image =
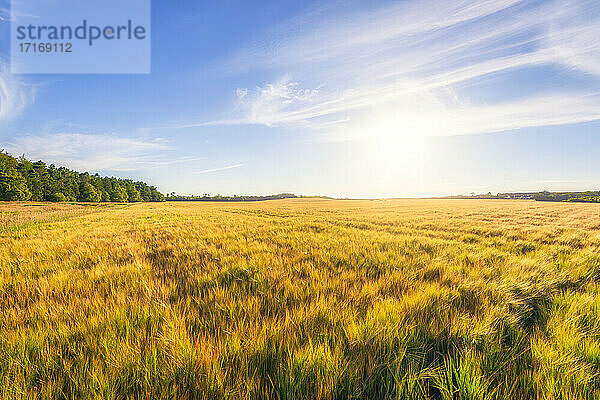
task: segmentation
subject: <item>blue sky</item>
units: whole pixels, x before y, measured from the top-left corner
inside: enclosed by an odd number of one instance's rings
[[[9,152],[81,170],[144,180],[164,191],[185,194],[262,194],[283,192],[355,197],[402,197],[497,191],[600,189],[600,6],[594,1],[529,1],[507,0],[467,1],[416,0],[390,1],[281,1],[152,1],[152,74],[128,75],[13,75],[9,74],[9,1],[0,0],[0,143]]]

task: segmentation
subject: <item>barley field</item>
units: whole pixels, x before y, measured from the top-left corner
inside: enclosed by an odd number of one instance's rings
[[[91,206],[72,204],[0,203],[0,399],[447,399],[600,399],[600,205],[491,200],[377,200],[343,201],[301,199],[253,203],[173,203]]]

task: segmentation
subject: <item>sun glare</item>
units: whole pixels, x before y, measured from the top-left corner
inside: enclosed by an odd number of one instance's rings
[[[400,175],[406,170],[420,167],[427,155],[427,149],[425,145],[425,133],[422,126],[414,116],[405,115],[399,112],[386,112],[365,120],[356,127],[361,133],[361,151],[364,155],[366,162],[376,171],[383,174]]]

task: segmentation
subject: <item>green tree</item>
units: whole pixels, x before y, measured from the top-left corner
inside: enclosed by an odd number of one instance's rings
[[[114,184],[113,187],[113,191],[110,193],[110,197],[112,202],[125,202],[128,200],[127,191],[124,187],[118,184]]]
[[[23,157],[15,158],[0,149],[0,200],[72,201],[112,201],[116,202],[159,201],[165,201],[164,196],[153,187],[143,182],[138,182],[116,178],[102,177],[98,174],[91,175],[87,172],[81,173],[62,167],[57,168],[54,164],[47,166],[43,161],[31,162]]]
[[[52,194],[49,199],[49,201],[54,202],[63,202],[67,201],[67,199],[65,195],[59,192]]]
[[[0,200],[7,201],[23,201],[31,199],[31,193],[28,188],[25,180],[21,176],[17,175],[0,174]]]
[[[155,187],[151,187],[151,200],[149,201],[156,202],[164,202],[165,200],[165,196],[154,188]]]
[[[94,187],[94,186],[87,182],[85,182],[80,185],[80,196],[79,201],[88,202],[98,202],[101,200],[101,196],[98,192]]]
[[[0,150],[0,200],[13,201],[29,200],[31,197],[31,193],[27,185],[27,181],[19,172],[19,164],[15,158]]]
[[[106,190],[102,190],[101,193],[101,201],[104,202],[110,202],[111,200],[110,195]]]
[[[127,197],[129,202],[140,202],[143,200],[142,199],[139,192],[136,188],[133,183],[128,183],[126,187],[127,193]]]

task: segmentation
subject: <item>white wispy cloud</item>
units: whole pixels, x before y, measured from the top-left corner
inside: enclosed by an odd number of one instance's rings
[[[271,126],[285,124],[287,119],[292,124],[296,124],[305,118],[301,115],[295,116],[295,110],[301,105],[309,106],[316,100],[319,94],[319,88],[309,89],[300,88],[298,83],[290,81],[287,76],[276,82],[251,90],[244,88],[238,88],[236,92],[238,104],[238,116],[233,118],[216,120],[172,126],[169,128],[186,128],[217,125],[253,124]]]
[[[339,140],[369,134],[373,114],[389,109],[387,120],[393,119],[396,126],[411,129],[413,134],[438,135],[481,133],[537,126],[569,124],[600,119],[600,40],[600,6],[593,0],[571,0],[540,2],[520,0],[449,1],[413,0],[367,10],[339,12],[345,8],[342,2],[313,8],[271,30],[263,40],[243,50],[230,61],[229,69],[267,71],[283,77],[251,88],[240,88],[236,91],[235,106],[225,118],[182,124],[180,128],[227,124],[258,124],[291,128],[314,129]],[[562,68],[569,73],[580,74],[597,81],[584,87],[567,88],[564,84],[550,82],[545,90],[487,103],[471,99],[460,90],[462,85],[475,86],[485,78],[495,74],[511,74],[527,68],[551,66]],[[380,116],[376,122],[385,126],[387,116]]]
[[[232,169],[241,167],[245,164],[233,164],[235,165],[231,165],[223,167],[210,169],[207,169],[195,172],[197,174],[203,174],[217,172]]]
[[[109,170],[118,171],[135,170],[144,165],[160,163],[162,152],[172,149],[164,139],[130,138],[109,134],[58,133],[56,134],[28,135],[15,138],[5,146],[5,150],[14,155],[24,155],[29,159],[36,160],[40,159],[48,163],[54,163],[81,171],[94,170]]]
[[[36,94],[35,87],[28,84],[9,72],[8,65],[0,59],[0,123],[11,119],[19,115],[27,106],[33,102]]]
[[[25,17],[40,18],[38,16],[20,11],[17,6],[22,6],[23,4],[18,3],[13,0],[11,5],[12,9],[4,7],[0,7],[0,21],[11,22],[16,20],[20,17]]]
[[[199,161],[203,161],[207,158],[203,157],[189,156],[179,157],[175,159],[164,160],[158,159],[146,160],[148,161],[142,160],[138,160],[136,164],[141,164],[146,165],[153,168],[157,168],[169,166],[179,164],[194,163]]]

